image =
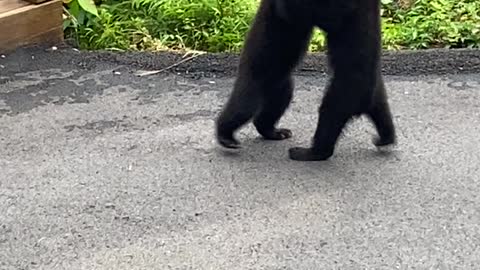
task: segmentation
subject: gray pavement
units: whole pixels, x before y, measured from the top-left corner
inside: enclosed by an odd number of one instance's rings
[[[386,81],[399,137],[399,144],[390,154],[377,152],[369,141],[374,133],[371,123],[362,118],[352,123],[339,143],[335,156],[330,161],[308,163],[294,162],[287,159],[287,148],[296,145],[308,145],[314,129],[317,107],[326,82],[324,75],[306,71],[297,73],[295,101],[280,124],[293,129],[294,138],[281,142],[263,142],[249,125],[238,134],[244,147],[240,152],[226,153],[217,147],[213,139],[213,120],[231,89],[233,76],[216,73],[169,72],[140,78],[132,74],[139,69],[155,67],[155,59],[126,62],[93,53],[79,53],[67,48],[56,51],[24,50],[0,58],[0,269],[339,269],[478,269],[480,262],[480,74],[480,57],[469,57],[470,67],[457,68],[446,64],[430,74],[410,72],[387,72]],[[419,67],[422,63],[422,57],[416,59]]]

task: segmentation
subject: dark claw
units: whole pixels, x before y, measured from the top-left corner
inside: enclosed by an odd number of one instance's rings
[[[234,138],[233,137],[227,138],[229,137],[218,136],[218,138],[217,139],[219,144],[224,147],[230,149],[237,149],[241,148],[241,146],[239,142]]]
[[[271,132],[263,133],[262,136],[267,140],[284,140],[292,137],[293,135],[292,131],[288,129],[276,129]]]

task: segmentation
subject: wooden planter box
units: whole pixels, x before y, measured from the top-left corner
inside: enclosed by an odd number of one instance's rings
[[[63,22],[62,15],[63,9],[61,0],[28,0],[39,4],[34,4],[21,0],[0,0],[0,52],[5,52],[23,46],[41,43],[51,45],[63,43]]]

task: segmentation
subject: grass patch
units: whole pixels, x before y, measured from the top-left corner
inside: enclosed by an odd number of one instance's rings
[[[195,50],[214,52],[237,52],[241,49],[245,35],[258,6],[259,0],[97,0],[96,14],[83,10],[79,3],[93,0],[64,0],[70,2],[66,5],[69,15],[65,22],[65,31],[67,38],[72,38],[81,49],[139,50],[151,50],[155,51],[168,49]],[[383,46],[387,49],[404,49],[480,47],[480,0],[417,0],[411,3],[406,0],[395,2],[391,0],[382,0]],[[325,49],[325,36],[317,29],[310,45],[310,51],[321,51]]]

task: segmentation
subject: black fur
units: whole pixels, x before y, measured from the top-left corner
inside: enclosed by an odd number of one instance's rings
[[[380,69],[381,35],[380,28],[379,0],[262,0],[255,19],[247,37],[240,59],[238,74],[231,96],[216,122],[217,141],[226,148],[239,148],[240,144],[234,137],[234,132],[252,119],[255,127],[266,140],[282,140],[292,137],[291,130],[275,128],[276,124],[288,107],[293,95],[293,81],[291,73],[303,56],[308,46],[313,28],[318,26],[327,33],[329,63],[334,73],[319,109],[319,117],[311,148],[294,147],[289,150],[290,159],[304,161],[325,160],[332,156],[338,138],[347,122],[355,116],[366,114],[375,125],[379,136],[374,141],[375,146],[385,146],[395,143],[395,130]]]

